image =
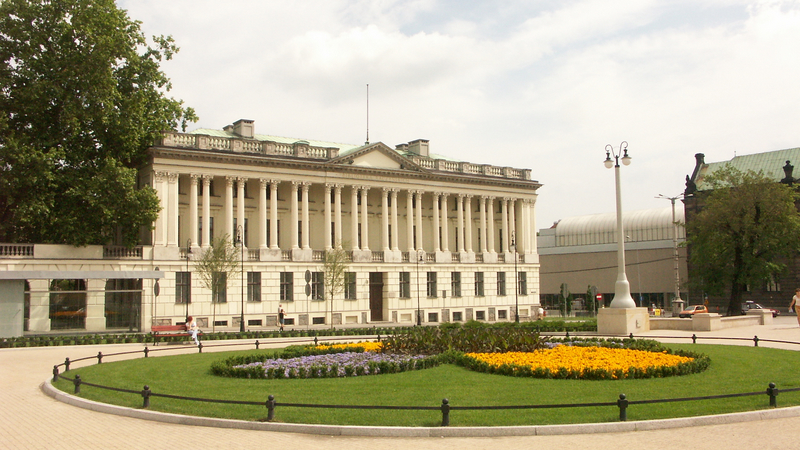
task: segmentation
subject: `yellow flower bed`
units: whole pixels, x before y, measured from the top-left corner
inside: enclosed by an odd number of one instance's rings
[[[499,367],[505,364],[516,366],[529,367],[534,370],[540,368],[554,373],[565,370],[577,375],[582,375],[588,372],[601,370],[610,372],[611,378],[625,377],[630,368],[645,370],[649,368],[670,367],[693,361],[693,358],[669,354],[665,352],[661,353],[627,349],[595,347],[581,347],[560,345],[552,349],[539,350],[534,352],[482,353],[466,353],[467,356],[486,363],[494,367]]]
[[[363,348],[367,352],[379,352],[383,344],[379,342],[361,342],[359,343],[333,344],[331,345],[319,345],[317,348],[321,350],[336,349],[359,348]]]

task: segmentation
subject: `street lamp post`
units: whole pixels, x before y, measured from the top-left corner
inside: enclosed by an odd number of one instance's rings
[[[240,332],[245,332],[244,313],[244,266],[243,268],[244,254],[243,229],[242,225],[237,225],[237,232],[236,243],[240,246],[241,254],[241,263],[240,267],[241,275],[241,305],[240,328]]]
[[[417,311],[417,321],[416,319],[417,326],[421,326],[421,320],[420,297],[419,273],[419,264],[422,260],[424,256],[424,252],[418,251],[416,257],[416,263],[417,295],[418,304]]]
[[[676,219],[676,212],[675,208],[676,200],[682,197],[683,194],[673,197],[667,197],[660,193],[656,198],[661,198],[671,200],[672,212],[673,234],[673,249],[674,271],[675,280],[674,293],[674,297],[673,301],[681,301],[680,296],[680,271],[679,264],[678,241],[678,223]]]
[[[519,282],[517,263],[518,256],[515,236],[515,232],[513,232],[511,236],[511,246],[514,251],[514,260],[515,282],[515,323],[519,323],[519,304],[518,299],[520,287]]]
[[[189,316],[189,304],[191,296],[191,275],[189,269],[189,261],[192,254],[192,243],[191,239],[187,239],[186,263],[186,267],[187,279],[185,303],[186,303],[186,313],[185,317],[188,318]]]
[[[611,308],[635,308],[636,304],[630,294],[630,286],[625,271],[624,234],[622,217],[621,198],[620,169],[619,161],[621,156],[623,165],[629,165],[632,159],[628,154],[627,149],[628,143],[624,140],[620,145],[619,150],[615,153],[613,147],[609,144],[605,146],[606,154],[606,158],[604,162],[605,167],[610,169],[614,166],[615,172],[616,194],[616,201],[618,253],[618,274],[615,286],[615,294],[610,305]],[[613,161],[610,156],[614,157]]]

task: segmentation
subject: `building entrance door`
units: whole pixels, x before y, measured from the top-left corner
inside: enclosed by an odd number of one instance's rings
[[[384,273],[378,272],[373,272],[369,274],[369,282],[370,292],[369,296],[370,306],[370,321],[375,322],[384,321],[383,309],[384,303],[383,299],[384,281]]]

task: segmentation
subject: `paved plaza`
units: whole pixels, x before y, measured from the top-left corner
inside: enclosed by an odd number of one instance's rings
[[[0,349],[0,377],[3,381],[0,395],[0,449],[130,449],[134,448],[249,449],[277,448],[294,449],[314,448],[319,450],[347,448],[406,449],[448,448],[463,449],[501,448],[505,450],[538,448],[549,449],[605,449],[636,448],[640,450],[659,449],[795,449],[800,447],[800,438],[794,431],[800,429],[800,416],[743,423],[718,424],[684,428],[646,431],[588,434],[512,437],[472,438],[356,437],[326,436],[168,424],[100,413],[64,404],[42,393],[40,385],[51,376],[53,365],[64,361],[65,357],[75,358],[97,354],[99,350],[105,354],[141,348],[142,344],[122,344],[118,345]],[[729,329],[712,332],[696,332],[698,336],[721,336],[800,341],[800,329],[794,315],[777,318],[772,325]],[[658,330],[646,334],[653,336],[671,336],[683,343],[690,332]],[[765,346],[800,350],[788,344],[760,342],[759,346]],[[730,344],[753,345],[752,341],[725,341]],[[186,352],[197,350],[186,345]]]

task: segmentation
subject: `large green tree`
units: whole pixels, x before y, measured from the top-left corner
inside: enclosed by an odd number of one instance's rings
[[[146,149],[162,131],[176,128],[196,119],[193,109],[183,107],[182,102],[165,96],[172,86],[160,67],[161,60],[170,60],[177,49],[171,37],[154,37],[150,43],[141,32],[140,23],[133,20],[111,0],[5,0],[0,3],[0,242],[66,243],[76,245],[120,243],[130,246],[137,244],[142,227],[151,227],[160,209],[153,188],[137,186],[137,169],[147,161]]]
[[[743,172],[727,164],[705,178],[704,182],[710,188],[698,194],[703,208],[687,225],[687,240],[690,247],[692,285],[714,295],[722,295],[727,289],[731,295],[727,309],[727,315],[740,315],[742,297],[748,285],[762,286],[786,269],[786,260],[795,256],[800,248],[800,216],[795,206],[797,195],[794,189],[753,171]]]

